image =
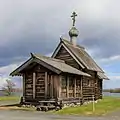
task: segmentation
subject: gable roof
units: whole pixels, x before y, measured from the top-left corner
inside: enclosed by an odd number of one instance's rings
[[[75,47],[68,41],[66,40],[62,40],[62,42],[68,47],[66,48],[70,48],[69,49],[74,55],[87,69],[95,71],[104,72],[96,63],[91,57],[85,50],[85,48],[78,45]]]
[[[90,78],[90,75],[79,70],[68,65],[63,61],[61,60],[48,57],[37,54],[31,54],[32,56],[29,60],[24,63],[9,75],[15,76],[13,75],[17,75],[28,66],[32,63],[35,62],[45,67],[58,74],[60,74],[62,72],[74,74],[78,75],[89,76]]]
[[[88,53],[86,52],[84,47],[78,45],[74,46],[73,47],[72,43],[62,38],[59,39],[61,40],[58,46],[54,52],[52,56],[54,58],[58,52],[61,46],[63,46],[71,55],[75,60],[83,69],[86,68],[89,70],[95,71],[100,73],[99,74],[98,76],[101,76],[103,79],[108,79],[107,76],[105,78],[104,72],[96,63]],[[103,77],[104,75],[104,78]]]
[[[75,60],[79,61],[80,62],[76,62],[83,68],[86,68],[90,70],[102,72],[104,72],[96,63],[87,52],[86,52],[84,47],[77,45],[78,46],[73,46],[72,43],[62,38],[61,37],[61,41],[59,45],[60,47],[60,44],[66,45],[64,46],[68,49],[68,53],[69,52],[73,55]],[[57,50],[58,49],[56,49],[52,56],[53,57],[55,57]],[[81,65],[82,63],[82,67]]]

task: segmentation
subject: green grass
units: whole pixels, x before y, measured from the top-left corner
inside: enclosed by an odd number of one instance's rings
[[[99,103],[95,103],[95,109],[94,113],[92,108],[93,104],[91,103],[87,105],[80,106],[74,107],[68,107],[58,111],[54,111],[54,113],[59,114],[75,115],[83,115],[88,116],[86,115],[91,116],[89,115],[98,116],[103,115],[109,112],[111,112],[115,110],[120,109],[120,98],[110,97],[105,97],[100,101],[97,102]]]
[[[118,109],[120,109],[120,98],[112,97],[104,97],[100,102],[99,100],[96,104],[95,102],[95,110],[93,113],[92,105],[93,107],[92,103],[86,105],[74,107],[68,107],[58,111],[51,111],[51,113],[59,114],[63,115],[61,114],[70,115],[75,115],[90,116],[99,116],[104,115],[110,112],[114,111]],[[3,96],[5,97],[0,97],[0,101],[19,101],[20,97],[12,96]],[[6,108],[13,110],[20,110],[33,111],[36,109],[34,108],[26,108],[22,107],[18,108],[17,106],[15,107],[7,107],[4,109],[8,109]]]
[[[20,97],[18,96],[1,96],[0,99],[0,101],[19,101],[20,99]]]

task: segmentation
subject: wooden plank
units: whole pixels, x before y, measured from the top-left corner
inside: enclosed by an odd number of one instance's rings
[[[33,97],[35,100],[35,93],[36,87],[35,89],[36,81],[36,73],[33,73]]]
[[[45,72],[45,98],[47,98],[47,72]]]
[[[76,97],[76,77],[74,80],[74,97]]]
[[[67,98],[69,98],[69,76],[67,76]]]

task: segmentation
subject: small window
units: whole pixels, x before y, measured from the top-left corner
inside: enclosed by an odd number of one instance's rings
[[[66,77],[63,76],[62,79],[62,88],[64,88],[64,90],[67,86],[67,81]]]

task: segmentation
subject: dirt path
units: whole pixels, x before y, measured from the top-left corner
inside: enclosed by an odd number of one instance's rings
[[[0,110],[0,120],[120,120],[120,117],[118,116],[114,116],[110,117],[112,116],[97,117],[83,117],[75,116],[71,116],[65,115],[67,116],[63,115],[56,115],[48,113],[42,112],[32,111],[28,111],[12,110]],[[120,114],[119,112],[118,114]]]
[[[103,117],[109,118],[113,120],[120,120],[120,109],[118,110],[117,110],[113,112],[107,114]]]

